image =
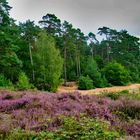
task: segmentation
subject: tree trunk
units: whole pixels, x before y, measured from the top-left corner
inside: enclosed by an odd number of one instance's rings
[[[96,56],[96,45],[94,48],[94,56]]]
[[[91,49],[91,54],[93,60],[93,46]]]
[[[33,66],[34,66],[32,55],[31,46],[30,44],[29,47],[30,58],[32,69],[32,79],[34,82],[35,78],[35,74]]]
[[[78,70],[79,72],[78,67],[78,48],[76,48],[76,73],[78,78],[78,72],[79,74]]]
[[[76,66],[77,72],[77,76],[78,78],[81,74],[81,70],[80,61],[80,54],[79,45],[77,46],[76,55]]]
[[[109,46],[107,44],[107,60],[109,63]]]
[[[101,54],[103,60],[104,58],[104,51],[102,46],[101,50]]]
[[[64,86],[68,85],[67,84],[67,61],[66,63],[67,59],[67,51],[66,44],[65,42],[64,51]]]
[[[79,60],[78,58],[79,62],[78,60],[79,64],[78,63],[79,70],[79,78],[81,74],[81,70],[80,59],[80,49],[79,51]]]

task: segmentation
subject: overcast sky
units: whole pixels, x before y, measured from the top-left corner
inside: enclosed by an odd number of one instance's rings
[[[63,21],[64,20],[66,20],[74,25],[74,27],[79,28],[86,34],[91,31],[91,32],[95,33],[99,32],[96,30],[100,27],[105,26],[115,29],[119,30],[124,29],[128,30],[129,33],[138,36],[140,36],[140,0],[8,0],[9,3],[13,8],[10,13],[12,17],[18,21],[25,21],[28,19],[37,21],[35,22],[37,23],[45,14],[50,13],[54,14]]]

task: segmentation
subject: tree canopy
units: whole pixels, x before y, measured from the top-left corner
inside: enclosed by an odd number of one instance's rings
[[[117,31],[108,27],[102,27],[98,28],[98,34],[104,38],[100,41],[96,39],[96,34],[91,32],[86,36],[79,28],[75,28],[72,24],[67,21],[62,22],[56,15],[48,13],[39,21],[39,25],[37,25],[32,21],[28,20],[22,23],[16,24],[14,19],[9,16],[9,13],[11,8],[6,0],[1,0],[0,3],[0,75],[2,75],[4,81],[5,79],[9,81],[15,85],[19,79],[19,75],[23,72],[26,77],[30,85],[30,82],[35,88],[51,91],[55,91],[59,85],[60,79],[64,79],[64,85],[67,85],[67,81],[77,81],[82,77],[86,77],[86,78],[82,78],[82,82],[84,83],[83,79],[87,80],[88,76],[91,79],[90,82],[93,81],[93,86],[98,87],[103,87],[105,81],[114,85],[123,85],[129,82],[134,82],[132,83],[140,82],[140,42],[139,38],[129,34],[126,30]],[[122,77],[127,73],[126,79],[121,83]],[[111,75],[110,72],[116,75],[120,75],[120,79],[116,76]],[[127,79],[129,76],[129,80]]]

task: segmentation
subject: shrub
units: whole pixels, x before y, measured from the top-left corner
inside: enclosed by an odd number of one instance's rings
[[[112,106],[111,104],[112,111],[113,111],[118,114],[119,112],[119,117],[122,113],[124,118],[124,116],[127,116],[127,118],[136,119],[140,119],[140,102],[137,100],[130,99],[126,97],[122,97],[119,101],[114,102]]]
[[[132,63],[128,66],[127,66],[130,72],[131,81],[134,82],[139,82],[140,78],[139,77],[139,72],[138,67],[137,67],[133,64]]]
[[[126,130],[128,134],[134,137],[134,138],[136,138],[131,140],[136,140],[136,139],[139,140],[140,136],[140,121],[135,121],[134,123],[130,124],[126,124],[123,126],[125,130]]]
[[[85,77],[87,74],[93,81],[93,85],[96,87],[103,87],[102,83],[103,85],[102,81],[101,74],[99,71],[98,67],[96,63],[96,61],[91,58],[89,58],[87,64],[86,69],[85,67],[84,73]]]
[[[105,76],[109,83],[111,83],[113,85],[125,85],[129,83],[130,79],[130,75],[127,69],[125,69],[125,67],[120,64],[116,62],[112,62],[110,63],[104,68],[103,72]]]
[[[11,88],[9,89],[14,89],[13,85],[11,81],[6,79],[3,74],[0,74],[0,87],[5,88],[9,88],[7,89]]]
[[[81,76],[79,79],[78,86],[79,89],[84,90],[92,89],[93,87],[93,83],[92,79],[89,78],[89,76],[83,77],[85,76]]]
[[[28,78],[24,72],[21,72],[19,75],[18,81],[16,85],[19,90],[26,90],[31,88],[31,84],[29,83],[29,79]]]
[[[104,96],[107,97],[111,98],[112,100],[116,100],[120,98],[118,97],[125,96],[129,96],[130,95],[129,91],[125,90],[117,93],[105,93]]]
[[[102,57],[98,55],[99,56],[97,56],[94,58],[100,70],[101,69],[103,68],[105,64],[103,58]]]
[[[19,129],[15,129],[10,132],[5,134],[0,134],[0,139],[3,140],[34,140],[32,139],[36,138],[36,136],[35,132],[29,132]]]
[[[5,136],[3,135],[2,134],[0,138],[11,139],[9,138],[17,140],[20,139],[22,140],[27,139],[33,139],[40,140],[44,139],[53,140],[61,140],[70,139],[74,140],[79,139],[87,140],[96,139],[113,140],[117,138],[119,138],[119,133],[114,131],[115,130],[111,129],[108,123],[100,121],[100,120],[83,116],[78,120],[73,117],[64,117],[63,120],[63,125],[59,129],[52,131],[42,131],[37,133],[33,132],[29,132],[22,130],[14,130],[10,133]]]
[[[111,87],[113,86],[109,83],[108,82],[106,78],[105,77],[104,75],[102,78],[102,87]]]
[[[130,99],[126,97],[122,97],[115,101],[108,98],[104,98],[99,95],[95,96],[84,95],[77,93],[71,94],[60,94],[56,93],[52,94],[36,93],[30,93],[26,91],[19,93],[15,94],[3,91],[1,91],[0,94],[0,139],[27,139],[36,139],[40,140],[45,139],[67,139],[69,136],[69,139],[98,139],[98,137],[101,139],[105,139],[109,138],[113,140],[115,137],[114,131],[110,128],[114,128],[118,131],[123,135],[128,134],[135,137],[140,136],[140,132],[139,128],[140,124],[139,122],[140,118],[140,104],[139,100]],[[15,129],[21,129],[25,132],[10,132]],[[127,91],[123,91],[123,95],[127,96]],[[33,130],[35,133],[30,134]],[[80,116],[84,113],[85,115]],[[91,137],[94,136],[94,138]]]
[[[81,116],[79,120],[73,117],[68,117],[64,118],[64,122],[62,127],[56,131],[54,131],[54,137],[52,138],[67,139],[98,139],[102,139],[106,140],[110,139],[111,140],[115,139],[119,137],[119,134],[112,129],[112,131],[110,128],[108,124],[104,122],[97,120],[99,119],[90,118],[85,116]]]

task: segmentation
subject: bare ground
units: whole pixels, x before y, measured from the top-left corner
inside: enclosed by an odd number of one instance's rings
[[[69,93],[78,92],[84,94],[100,94],[106,92],[104,93],[108,92],[111,93],[109,92],[113,93],[118,92],[125,90],[127,90],[131,93],[140,93],[140,84],[133,84],[126,86],[117,86],[102,88],[98,88],[90,90],[78,90],[78,87],[77,86],[73,81],[71,85],[73,85],[69,87],[61,86],[59,87],[57,92],[60,93]]]

